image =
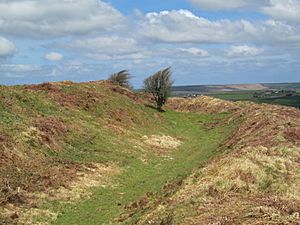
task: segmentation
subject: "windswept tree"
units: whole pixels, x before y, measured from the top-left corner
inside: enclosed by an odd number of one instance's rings
[[[155,100],[157,107],[158,110],[162,110],[162,107],[166,102],[171,92],[171,88],[173,84],[173,81],[171,77],[172,76],[172,72],[170,67],[167,68],[159,71],[144,80],[144,87],[145,91],[151,93],[153,96]]]
[[[117,73],[111,74],[108,79],[108,80],[117,85],[119,85],[126,88],[131,89],[132,89],[132,85],[131,85],[129,80],[132,78],[128,71],[129,70],[122,70]]]

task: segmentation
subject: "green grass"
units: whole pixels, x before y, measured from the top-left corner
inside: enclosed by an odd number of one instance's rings
[[[292,106],[298,108],[300,108],[300,95],[296,95],[298,96],[285,97],[267,98],[265,98],[257,100],[257,102],[272,104],[282,105],[287,106]]]
[[[300,95],[298,92],[296,96],[281,96],[275,97],[269,98],[271,97],[259,98],[253,98],[254,91],[238,91],[240,92],[233,91],[235,92],[231,92],[211,93],[206,95],[225,100],[236,101],[252,101],[258,103],[264,103],[282,105],[286,106],[290,106],[298,108],[300,108]]]
[[[169,127],[163,127],[162,131],[143,128],[139,131],[145,134],[155,134],[162,133],[183,138],[185,143],[177,150],[171,154],[172,160],[168,160],[151,154],[148,157],[148,163],[146,164],[134,157],[130,157],[126,162],[125,171],[114,179],[115,188],[94,188],[92,197],[77,204],[66,204],[52,203],[51,210],[58,209],[59,215],[58,220],[53,224],[108,224],[113,223],[114,219],[124,211],[124,206],[140,198],[148,192],[159,193],[166,182],[176,179],[182,179],[191,173],[192,170],[201,166],[210,158],[215,155],[220,144],[226,139],[230,132],[232,127],[227,126],[209,130],[207,130],[200,124],[207,122],[211,122],[225,115],[208,115],[186,114],[171,112],[167,112],[163,114],[164,119],[169,123]],[[122,161],[129,156],[120,154],[118,160]],[[126,152],[131,151],[122,145],[122,151]],[[99,161],[104,160],[100,156]],[[116,160],[113,156],[112,161]]]
[[[206,124],[222,120],[227,114],[210,115],[187,113],[181,113],[170,111],[159,113],[154,109],[147,107],[113,91],[104,85],[92,83],[90,84],[76,84],[61,87],[62,91],[59,95],[75,95],[79,106],[69,108],[60,106],[56,98],[56,93],[45,91],[29,91],[21,87],[0,87],[0,111],[1,115],[0,130],[10,138],[15,151],[21,155],[27,154],[26,162],[19,160],[17,165],[12,164],[8,168],[13,171],[19,171],[22,180],[14,179],[14,172],[10,178],[16,187],[35,186],[25,181],[31,179],[39,181],[42,174],[30,165],[41,163],[35,159],[37,155],[44,160],[42,166],[50,168],[54,165],[64,167],[64,162],[79,163],[93,163],[114,164],[122,168],[122,173],[112,178],[113,187],[101,188],[92,188],[92,197],[73,203],[65,203],[57,201],[45,201],[42,207],[58,213],[58,219],[52,223],[59,225],[78,224],[76,225],[115,224],[114,219],[124,212],[124,206],[141,198],[148,192],[152,192],[158,197],[161,193],[163,187],[166,182],[186,178],[193,170],[202,166],[212,157],[219,153],[218,149],[231,133],[235,125],[231,124],[210,128]],[[53,135],[59,144],[58,149],[42,143],[35,137],[27,141],[22,137],[22,133],[35,126],[36,118],[58,118],[69,128],[65,134]],[[144,135],[167,135],[178,138],[184,143],[166,157],[157,155],[150,146],[145,145],[143,150],[134,147],[135,143],[141,142]],[[107,122],[125,131],[120,133],[106,127]],[[91,93],[96,100],[92,102],[86,93]],[[125,222],[131,223],[139,217],[137,216]],[[35,221],[43,221],[48,219],[39,217]],[[8,177],[3,172],[0,177]],[[90,107],[85,107],[88,102]],[[140,159],[146,159],[146,163]]]
[[[252,99],[253,95],[253,92],[240,91],[242,92],[228,92],[212,93],[207,95],[212,97],[219,98],[225,100],[237,101],[242,100],[248,100]]]

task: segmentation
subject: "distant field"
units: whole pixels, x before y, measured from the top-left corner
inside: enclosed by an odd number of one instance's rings
[[[255,98],[253,97],[254,91],[250,92],[234,92],[214,93],[208,93],[203,95],[205,95],[214,97],[219,98],[224,100],[237,101],[251,101],[259,103],[263,103],[274,104],[289,106],[300,108],[300,92],[298,92],[296,96],[292,96],[288,97],[284,96],[280,97],[273,97],[259,98]]]
[[[300,83],[263,83],[261,84],[238,84],[216,85],[197,85],[177,86],[173,87],[173,91],[176,95],[180,95],[189,93],[208,93],[221,92],[242,91],[258,91],[271,89],[274,90],[287,90],[300,91]]]
[[[201,95],[205,95],[214,97],[219,98],[224,100],[237,101],[251,101],[259,103],[265,103],[282,105],[295,107],[300,109],[300,83],[274,83],[270,84],[252,84],[244,85],[246,84],[234,85],[205,85],[183,86],[178,86],[173,88],[172,96],[182,97],[196,94]],[[297,91],[296,95],[292,96],[269,96],[265,97],[255,98],[253,96],[255,92],[261,92],[268,90],[278,90]]]
[[[262,84],[266,87],[270,89],[291,89],[298,90],[299,92],[300,88],[300,83],[271,83],[269,84]]]

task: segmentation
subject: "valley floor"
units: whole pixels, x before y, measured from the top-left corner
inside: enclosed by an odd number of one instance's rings
[[[131,224],[141,215],[150,201],[156,201],[160,198],[167,198],[181,186],[182,180],[190,174],[193,170],[202,166],[213,156],[220,153],[221,149],[219,148],[229,135],[232,127],[227,126],[216,128],[208,128],[209,124],[223,117],[222,115],[199,115],[191,113],[184,113],[166,112],[163,116],[166,120],[170,121],[171,126],[163,132],[159,131],[149,134],[163,135],[167,135],[178,138],[182,143],[177,149],[168,149],[172,151],[163,153],[157,156],[149,156],[143,160],[139,159],[131,159],[122,170],[121,174],[113,179],[112,187],[106,188],[94,188],[92,196],[88,200],[84,200],[73,205],[55,204],[52,203],[49,208],[52,210],[58,210],[58,220],[53,224],[106,224],[120,222]],[[134,206],[129,204],[137,202]],[[164,151],[162,148],[157,151]],[[140,203],[137,201],[146,201]]]

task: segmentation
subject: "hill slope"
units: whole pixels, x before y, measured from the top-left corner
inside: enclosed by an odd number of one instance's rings
[[[98,82],[82,83],[63,82],[59,83],[45,83],[40,85],[0,87],[0,112],[1,116],[0,127],[0,181],[1,185],[0,198],[0,224],[103,224],[127,222],[137,220],[144,209],[145,202],[133,203],[145,196],[152,199],[165,199],[161,195],[169,184],[178,184],[196,168],[200,167],[210,158],[220,153],[218,149],[226,140],[237,123],[227,123],[215,128],[214,124],[226,119],[226,114],[210,114],[183,113],[172,111],[161,113],[150,107],[148,97],[137,94],[103,81]],[[171,185],[170,194],[181,185]]]
[[[174,99],[169,106],[178,110],[188,111],[189,110],[201,112],[210,109],[228,110],[233,112],[228,119],[233,120],[243,117],[243,121],[232,137],[228,141],[226,145],[230,151],[225,154],[214,159],[204,168],[196,171],[185,181],[183,186],[166,201],[151,206],[138,224],[300,224],[299,214],[300,210],[300,131],[300,110],[285,107],[266,105],[258,105],[251,103],[228,103],[208,97],[202,97],[197,99]]]
[[[300,170],[300,111],[292,108],[245,102],[229,102],[209,97],[190,99],[175,98],[170,100],[165,113],[160,113],[151,107],[149,98],[103,81],[86,83],[61,82],[27,86],[0,87],[0,172],[1,189],[0,194],[0,224],[152,224],[299,224],[300,200]]]

